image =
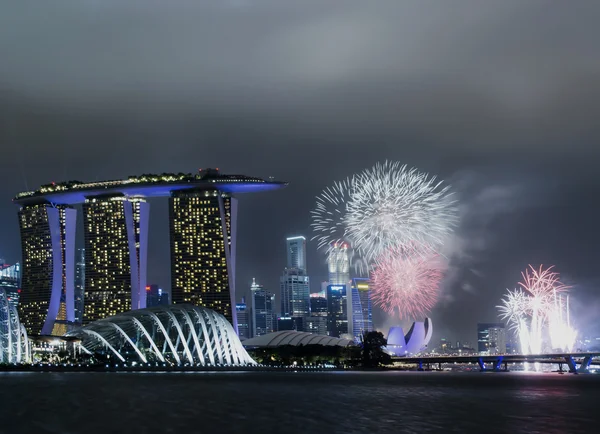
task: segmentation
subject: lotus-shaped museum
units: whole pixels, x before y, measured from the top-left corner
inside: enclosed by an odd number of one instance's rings
[[[100,353],[111,355],[115,361],[126,362],[151,363],[158,362],[180,365],[212,366],[217,365],[237,366],[255,364],[243,347],[231,324],[221,315],[210,309],[184,304],[173,305],[134,310],[93,322],[66,335],[81,338],[83,350],[91,354]]]
[[[427,346],[432,336],[432,324],[431,319],[426,318],[424,322],[414,322],[406,335],[404,335],[402,327],[391,327],[388,334],[386,350],[394,356],[404,356],[417,354],[423,351]]]

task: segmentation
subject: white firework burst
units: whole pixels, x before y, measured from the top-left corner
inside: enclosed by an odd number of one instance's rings
[[[434,177],[403,165],[386,161],[366,170],[352,178],[344,215],[340,220],[340,226],[345,228],[345,236],[367,262],[371,263],[389,249],[406,248],[427,250],[431,249],[438,250],[458,222],[457,212],[450,188]]]
[[[350,241],[346,237],[346,230],[344,221],[346,214],[347,201],[349,200],[353,184],[351,179],[349,178],[340,182],[335,182],[332,187],[327,187],[316,199],[316,207],[311,213],[312,221],[311,226],[316,235],[310,240],[316,240],[319,249],[325,249],[330,250],[330,246]]]

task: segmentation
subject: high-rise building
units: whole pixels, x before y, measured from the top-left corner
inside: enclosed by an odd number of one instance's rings
[[[170,305],[170,300],[169,293],[160,288],[158,290],[158,305],[162,306],[166,306]]]
[[[335,337],[339,337],[344,334],[348,334],[348,316],[347,311],[348,309],[346,285],[329,285],[327,288],[327,302],[328,306],[327,329],[329,336]]]
[[[330,247],[328,254],[328,261],[329,283],[331,285],[347,285],[350,279],[349,274],[349,270],[350,266],[349,261],[348,244],[343,242],[335,242]]]
[[[302,318],[310,316],[310,295],[309,278],[306,274],[304,269],[293,268],[289,269],[285,269],[280,281],[281,291],[281,315],[284,317]]]
[[[304,331],[316,334],[323,335],[328,335],[327,328],[327,317],[319,316],[312,316],[305,319],[304,324]]]
[[[235,304],[235,247],[237,211],[237,201],[228,194],[216,190],[192,191],[173,191],[170,201],[171,276],[172,282],[171,294],[173,303],[187,303],[212,309],[226,317],[237,331]]]
[[[506,354],[506,334],[505,325],[502,323],[480,323],[477,325],[478,343],[478,352],[489,354]]]
[[[247,306],[245,301],[245,297],[242,297],[241,303],[237,303],[236,306],[238,325],[238,335],[240,339],[248,339],[251,337],[250,332],[250,317]]]
[[[255,337],[274,332],[274,323],[276,320],[273,310],[275,301],[272,293],[264,289],[262,285],[257,284],[254,278],[251,287],[252,305],[251,309],[252,313],[252,319],[251,323],[252,327],[252,336]]]
[[[328,309],[326,294],[316,293],[312,293],[314,294],[310,294],[310,312],[311,316],[327,317]]]
[[[302,236],[287,237],[287,268],[292,268],[304,270],[306,272],[307,269],[306,264],[306,238]]]
[[[85,289],[84,324],[130,310],[146,307],[146,281],[149,205],[143,198],[119,196],[96,196],[86,199],[83,206],[85,254]]]
[[[4,264],[4,260],[0,259],[0,289],[4,289],[9,305],[18,308],[21,289],[20,288],[21,284],[20,273],[20,264],[18,263],[11,265]]]
[[[349,311],[348,320],[349,328],[348,333],[354,336],[355,342],[360,342],[363,334],[367,332],[373,331],[372,309],[371,300],[371,292],[369,286],[369,279],[365,278],[352,278],[351,292],[348,298],[349,302]]]
[[[28,333],[32,335],[47,335],[59,333],[55,328],[57,321],[74,322],[74,259],[76,210],[67,206],[36,203],[23,205],[19,212],[22,252],[22,289],[19,305],[19,316]]]
[[[71,181],[43,185],[36,190],[17,193],[12,202],[20,206],[19,215],[23,256],[21,264],[23,275],[21,317],[30,334],[54,334],[54,324],[67,325],[75,320],[74,269],[78,269],[78,291],[85,286],[83,297],[77,297],[78,306],[85,300],[83,312],[77,306],[77,319],[85,323],[131,309],[143,308],[147,304],[145,299],[149,206],[145,201],[147,197],[170,197],[170,236],[172,279],[172,298],[175,303],[190,303],[211,308],[224,315],[236,326],[235,297],[235,247],[237,204],[233,194],[267,191],[283,188],[288,183],[239,175],[224,175],[217,169],[199,169],[198,173],[181,173],[145,174],[117,180],[87,182]],[[76,212],[73,206],[83,203],[85,248],[84,261],[74,258]],[[160,300],[167,301],[167,294]]]
[[[74,300],[74,312],[75,322],[79,324],[83,323],[84,311],[85,275],[85,250],[81,248],[76,250],[75,269]]]
[[[159,293],[160,289],[157,284],[149,284],[151,285],[146,285],[145,289],[146,293],[146,307],[155,307],[160,305],[160,297]]]

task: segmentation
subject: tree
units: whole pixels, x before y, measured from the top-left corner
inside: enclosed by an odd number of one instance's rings
[[[362,361],[364,367],[376,367],[390,362],[390,356],[384,352],[383,347],[387,345],[387,341],[386,340],[381,332],[371,331],[373,332],[365,332],[362,336]]]

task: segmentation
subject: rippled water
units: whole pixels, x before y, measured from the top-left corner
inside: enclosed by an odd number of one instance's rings
[[[600,376],[514,373],[390,372],[294,373],[241,373],[1,373],[0,433],[220,433],[224,432],[311,433],[393,432],[398,433],[448,432],[506,433],[599,433]]]

